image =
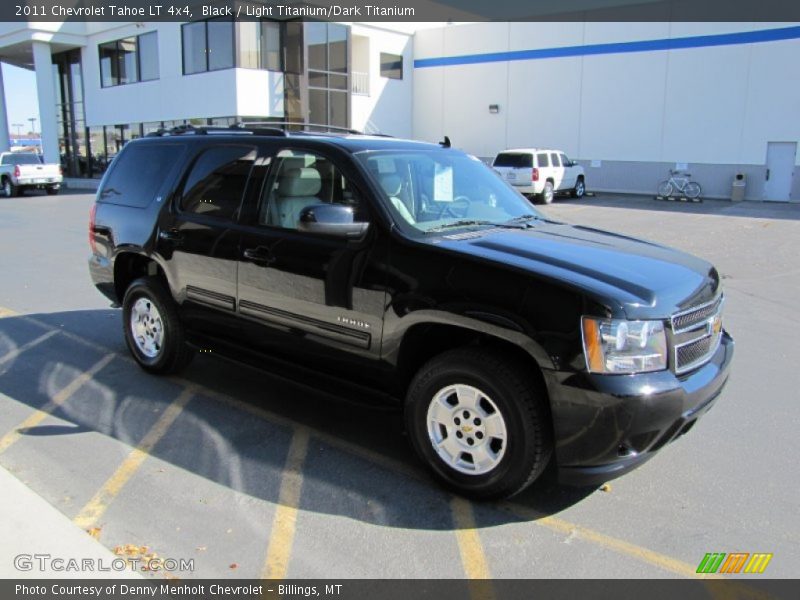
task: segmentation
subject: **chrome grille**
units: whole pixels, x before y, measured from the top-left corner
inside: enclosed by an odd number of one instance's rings
[[[705,321],[717,314],[723,301],[723,297],[721,295],[713,301],[687,310],[673,315],[672,320],[673,331],[678,332],[686,330],[693,326]]]
[[[708,361],[718,348],[722,337],[722,329],[721,316],[724,300],[721,296],[711,302],[673,315],[671,320],[674,355],[674,367],[677,374],[683,373],[700,366]]]

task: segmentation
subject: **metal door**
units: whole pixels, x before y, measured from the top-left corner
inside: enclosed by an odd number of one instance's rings
[[[797,143],[793,142],[768,142],[767,155],[767,165],[766,180],[764,188],[764,200],[790,201],[796,159]]]

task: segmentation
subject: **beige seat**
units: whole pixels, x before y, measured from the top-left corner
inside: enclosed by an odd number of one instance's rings
[[[400,177],[394,174],[384,174],[379,176],[379,183],[389,198],[392,204],[404,220],[411,224],[416,223],[416,219],[406,205],[399,197],[402,192],[402,181]]]
[[[271,223],[287,228],[297,228],[300,214],[305,207],[320,204],[321,200],[317,196],[321,189],[321,179],[319,171],[314,168],[290,168],[280,177],[274,205],[274,210],[270,216]]]

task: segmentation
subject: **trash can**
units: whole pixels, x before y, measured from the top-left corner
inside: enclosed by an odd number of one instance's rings
[[[731,197],[731,201],[737,202],[743,200],[744,198],[746,186],[746,180],[744,174],[738,173],[735,177],[732,184]]]

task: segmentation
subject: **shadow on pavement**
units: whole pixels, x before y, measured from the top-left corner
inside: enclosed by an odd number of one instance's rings
[[[377,406],[354,406],[352,402],[300,386],[275,375],[228,362],[219,358],[199,355],[179,379],[149,376],[130,361],[122,339],[119,310],[89,310],[3,318],[0,323],[0,357],[44,333],[44,324],[67,334],[52,337],[0,365],[0,393],[32,408],[40,408],[81,373],[111,351],[116,357],[52,413],[61,423],[46,422],[20,431],[23,440],[50,436],[69,456],[79,445],[93,443],[81,434],[94,431],[135,447],[183,388],[184,381],[199,387],[197,393],[150,453],[153,457],[235,491],[275,503],[292,434],[298,425],[311,428],[309,448],[304,464],[301,509],[342,516],[388,527],[441,530],[455,528],[450,508],[451,496],[430,479],[405,440],[400,412]],[[560,487],[547,472],[540,484],[515,498],[512,503],[525,508],[526,519],[550,516],[581,501],[594,490]],[[523,520],[503,505],[481,505],[479,527]],[[12,421],[0,419],[1,435],[25,418]],[[192,490],[168,490],[175,503]],[[102,347],[92,347],[69,336],[74,334]]]

